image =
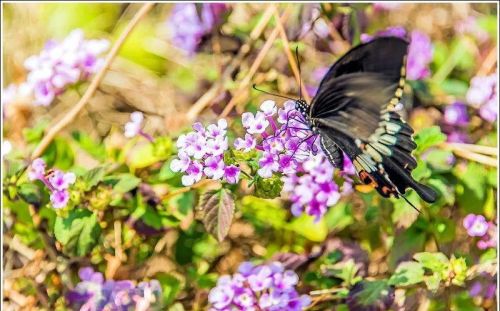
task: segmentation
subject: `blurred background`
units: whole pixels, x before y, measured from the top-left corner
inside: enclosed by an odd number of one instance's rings
[[[115,252],[113,244],[106,242],[85,256],[64,257],[45,248],[50,230],[32,223],[32,219],[54,217],[31,211],[23,204],[4,198],[3,210],[4,236],[4,310],[65,309],[60,293],[75,285],[77,269],[90,264],[100,268],[107,278],[138,280],[157,277],[162,284],[164,302],[180,310],[205,309],[208,291],[219,275],[233,272],[240,262],[254,258],[270,258],[279,253],[311,254],[320,246],[350,254],[360,267],[361,275],[375,278],[386,274],[417,249],[464,255],[470,265],[496,256],[496,247],[476,248],[461,220],[468,214],[483,215],[496,229],[497,183],[496,156],[477,153],[453,143],[497,147],[497,65],[498,5],[491,3],[457,3],[276,4],[232,3],[207,9],[200,5],[187,8],[173,4],[157,4],[140,22],[127,39],[94,95],[79,116],[63,131],[48,152],[54,155],[51,164],[63,169],[83,170],[94,167],[108,158],[124,163],[140,176],[151,176],[161,169],[164,158],[144,158],[145,141],[131,147],[122,129],[133,111],[143,111],[146,121],[144,130],[152,136],[173,139],[197,121],[212,123],[222,114],[238,123],[242,112],[255,111],[264,99],[280,100],[251,89],[253,82],[268,91],[294,97],[299,95],[297,80],[289,57],[298,46],[302,81],[310,97],[314,95],[321,79],[333,62],[353,46],[378,35],[393,34],[410,38],[412,58],[405,101],[407,119],[417,132],[436,126],[449,146],[419,153],[419,176],[433,179],[443,198],[424,215],[419,216],[399,202],[378,200],[373,192],[354,194],[330,210],[320,224],[293,222],[290,227],[287,201],[246,197],[236,204],[240,208],[227,240],[220,245],[206,234],[193,218],[194,196],[185,194],[163,204],[190,210],[177,215],[168,230],[162,226],[159,234],[141,233],[133,235],[123,251],[129,256],[115,267],[108,255]],[[94,3],[3,3],[2,69],[3,154],[14,163],[27,160],[47,127],[63,117],[78,101],[86,89],[99,63],[142,4]],[[92,60],[89,71],[70,82],[52,82],[56,87],[50,94],[27,82],[41,80],[46,72],[28,59],[50,49],[52,42],[61,42],[79,28],[83,39],[91,40],[85,60]],[[495,310],[496,298],[490,293],[496,277],[487,276],[469,283],[460,290],[429,295],[419,289],[403,294],[396,292],[396,306],[401,310],[446,310],[451,304],[455,310]],[[321,260],[301,272],[307,290],[330,288],[335,283],[320,273]],[[180,188],[178,181],[170,183],[173,173],[162,171],[164,175],[156,180],[163,191]],[[280,15],[286,38],[280,34],[274,14]],[[112,228],[113,219],[101,219],[101,228]],[[317,303],[316,310],[326,310],[332,305]],[[105,239],[112,239],[112,232],[103,230]],[[130,152],[126,157],[119,152],[126,147]]]

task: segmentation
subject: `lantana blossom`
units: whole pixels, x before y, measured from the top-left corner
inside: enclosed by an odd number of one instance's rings
[[[182,177],[182,185],[189,186],[201,180],[203,176],[207,177],[214,180],[224,180],[229,183],[233,184],[239,182],[240,169],[234,165],[228,165],[224,163],[224,152],[228,150],[227,123],[226,119],[220,119],[217,124],[213,124],[203,127],[200,122],[193,124],[193,131],[180,136],[177,141],[176,145],[178,149],[178,156],[171,161],[170,167],[172,171],[184,173]]]
[[[255,265],[249,262],[243,262],[239,267],[237,272],[232,275],[224,275],[219,278],[216,287],[211,289],[208,298],[210,306],[209,311],[224,310],[251,310],[274,311],[295,311],[304,310],[311,302],[311,298],[307,295],[301,295],[297,292],[296,287],[299,281],[297,274],[291,270],[286,270],[280,262],[274,262],[267,264],[259,265]]]

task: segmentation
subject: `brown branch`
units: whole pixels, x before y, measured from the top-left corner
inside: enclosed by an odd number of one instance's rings
[[[213,101],[222,90],[224,81],[232,75],[244,58],[250,51],[253,44],[261,35],[265,29],[273,14],[274,6],[268,6],[261,18],[250,34],[249,39],[244,45],[242,45],[236,57],[234,57],[227,69],[224,72],[220,81],[212,85],[212,87],[201,97],[193,104],[186,114],[186,120],[190,122],[194,121],[199,114]]]
[[[297,84],[301,86],[303,95],[305,100],[309,103],[311,99],[304,84],[301,82],[300,71],[293,55],[291,51],[289,41],[286,32],[278,14],[278,12],[275,8],[274,14],[278,29],[280,33],[280,36],[283,41],[283,46],[293,73],[297,82]]]
[[[151,10],[155,3],[145,3],[139,10],[128,24],[107,55],[103,65],[99,72],[95,75],[86,91],[77,104],[61,119],[48,130],[43,138],[31,155],[31,159],[34,159],[40,156],[60,131],[73,122],[73,121],[90,100],[96,91],[106,72],[112,62],[125,41],[129,35],[141,19]]]
[[[483,76],[489,74],[493,68],[494,68],[497,61],[497,54],[498,52],[496,47],[493,47],[490,51],[481,65],[481,66],[477,73],[478,76]]]
[[[240,83],[239,87],[236,92],[236,96],[233,96],[220,115],[220,117],[226,117],[238,102],[244,93],[243,92],[248,88],[251,81],[254,75],[257,71],[267,53],[272,46],[279,33],[278,27],[275,28],[270,35],[259,53],[250,68],[247,74]],[[285,22],[290,14],[290,7],[288,7],[283,14],[280,19],[281,22]]]
[[[459,143],[443,143],[442,145],[444,149],[445,148],[453,150],[467,150],[472,152],[477,153],[494,156],[494,157],[498,157],[498,148],[496,147],[487,146],[471,144]]]

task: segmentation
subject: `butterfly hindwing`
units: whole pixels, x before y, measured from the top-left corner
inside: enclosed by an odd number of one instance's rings
[[[317,94],[310,105],[309,118],[313,126],[317,128],[322,140],[322,147],[331,154],[339,148],[347,154],[353,162],[359,177],[364,183],[372,184],[381,195],[385,197],[392,195],[398,197],[403,194],[408,187],[415,189],[422,198],[430,203],[436,200],[436,194],[432,189],[415,181],[411,176],[411,172],[417,164],[411,153],[417,147],[412,137],[413,129],[397,114],[403,92],[405,69],[406,41],[393,38],[384,38],[355,48],[334,64],[322,82]],[[377,64],[370,64],[369,60],[381,62]],[[330,162],[335,165],[334,159],[329,155]]]

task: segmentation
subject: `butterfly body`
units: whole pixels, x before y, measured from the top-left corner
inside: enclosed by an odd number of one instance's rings
[[[354,48],[336,62],[330,69],[321,82],[317,93],[309,106],[303,99],[295,101],[296,108],[302,115],[313,133],[319,135],[321,148],[334,166],[343,168],[343,152],[352,160],[359,178],[363,183],[372,185],[383,197],[401,197],[407,188],[412,188],[427,202],[436,201],[436,194],[433,189],[417,182],[412,178],[411,173],[417,164],[411,153],[417,147],[412,137],[413,129],[397,114],[401,107],[401,99],[405,82],[405,71],[408,43],[403,39],[391,37],[377,39]]]

